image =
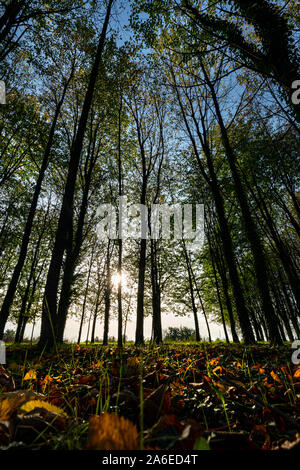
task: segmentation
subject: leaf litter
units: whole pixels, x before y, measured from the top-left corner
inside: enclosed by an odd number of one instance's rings
[[[289,345],[277,349],[266,344],[247,346],[215,342],[217,343],[147,345],[143,347],[128,345],[120,349],[113,345],[65,345],[53,355],[44,353],[37,358],[35,349],[28,346],[8,346],[8,365],[0,368],[0,449],[10,449],[15,447],[33,449],[129,450],[144,449],[181,450],[199,449],[212,450],[285,450],[298,449],[300,444],[300,365],[292,365]]]

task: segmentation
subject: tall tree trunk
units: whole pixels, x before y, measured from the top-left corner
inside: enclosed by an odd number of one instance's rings
[[[225,337],[227,343],[230,343],[229,339],[226,326],[225,318],[222,301],[220,292],[219,283],[216,270],[214,252],[212,246],[210,234],[208,229],[208,234],[209,248],[212,265],[215,282],[217,292],[218,302],[219,304],[222,321]]]
[[[24,313],[22,321],[18,339],[20,344],[23,340],[26,326],[28,322],[30,315],[31,308],[33,303],[34,297],[37,287],[38,286],[39,276],[36,278],[34,278],[31,293],[28,304],[27,303],[26,309]],[[34,318],[34,323],[35,321],[35,316]]]
[[[297,315],[296,315],[288,292],[282,275],[280,271],[281,270],[278,270],[281,286],[284,296],[287,307],[289,312],[289,316],[291,320],[294,329],[297,337],[299,338],[300,336],[300,327],[298,322]]]
[[[256,186],[259,196],[255,197],[252,189],[251,192],[255,198],[261,213],[269,229],[272,240],[273,240],[283,267],[289,280],[289,282],[296,300],[300,312],[300,281],[299,277],[297,273],[297,269],[294,265],[293,261],[290,256],[275,226],[273,219],[261,193],[259,188],[255,182]]]
[[[210,328],[206,312],[200,291],[198,286],[196,280],[192,266],[191,267],[191,271],[198,298],[200,303],[201,307],[205,320],[208,332],[209,343],[210,342],[212,341]]]
[[[141,194],[140,203],[143,208],[142,209],[141,217],[142,221],[142,237],[140,242],[139,264],[138,273],[138,281],[137,304],[137,312],[136,333],[135,344],[139,345],[144,343],[144,292],[145,278],[146,260],[146,256],[147,240],[143,236],[145,236],[144,230],[146,225],[146,214],[142,213],[145,207],[146,200],[147,180],[145,169],[145,157],[144,152],[142,147],[142,158],[144,171],[143,172],[143,177],[142,190]]]
[[[195,301],[194,291],[193,282],[190,265],[190,261],[186,247],[184,240],[182,240],[183,242],[183,247],[186,263],[188,275],[189,285],[191,298],[193,314],[194,318],[195,326],[196,340],[198,343],[201,339],[200,334],[198,317],[197,312],[197,307]]]
[[[46,170],[47,170],[57,122],[64,100],[67,89],[73,75],[73,68],[71,74],[64,87],[62,95],[60,100],[57,104],[51,127],[43,158],[31,203],[24,230],[17,263],[15,266],[7,291],[0,311],[0,340],[3,336],[4,330],[9,314],[10,308],[13,302],[21,272],[23,268],[26,259],[28,247],[32,230],[34,218],[40,193]]]
[[[203,165],[193,133],[190,128],[182,101],[176,83],[174,72],[171,70],[173,78],[175,89],[179,104],[188,134],[190,138],[195,155],[201,172],[205,180],[209,186],[215,203],[220,229],[220,233],[225,257],[229,272],[234,298],[237,314],[245,343],[250,344],[255,342],[255,340],[249,318],[249,313],[247,310],[244,295],[242,288],[241,283],[237,269],[234,251],[228,223],[225,212],[224,203],[218,180],[216,175],[212,157],[206,133],[205,121],[202,115],[201,122],[203,130],[203,135],[201,134],[198,122],[192,111],[192,118],[195,124],[202,148],[206,158],[209,176],[207,175]]]
[[[221,278],[222,285],[229,318],[231,331],[232,335],[233,341],[239,343],[239,339],[236,331],[235,318],[234,320],[232,305],[231,300],[229,294],[229,288],[226,273],[226,268],[223,259],[222,253],[217,249],[216,250],[216,265]]]
[[[85,314],[87,298],[88,293],[89,289],[90,278],[92,269],[93,261],[93,251],[92,253],[89,266],[87,279],[86,284],[86,289],[85,289],[83,305],[81,319],[80,326],[79,330],[77,343],[79,344],[81,340],[82,331],[83,325],[85,318]]]
[[[83,233],[85,218],[87,210],[89,193],[91,181],[92,173],[94,167],[95,159],[91,164],[89,170],[85,176],[85,182],[81,204],[78,218],[74,243],[73,242],[73,237],[69,238],[66,252],[65,267],[64,269],[60,297],[57,315],[57,325],[56,329],[57,337],[57,342],[63,342],[63,338],[68,311],[71,300],[71,292],[74,279],[74,274],[78,261],[83,241]]]
[[[132,289],[134,288],[131,288],[131,290],[129,300],[126,311],[125,316],[124,326],[123,331],[123,342],[125,345],[126,341],[126,338],[127,324],[130,311],[131,304],[132,298]]]
[[[255,332],[257,341],[263,341],[263,335],[262,331],[258,322],[255,314],[251,306],[248,307],[254,330]]]
[[[153,321],[152,325],[153,335],[153,340],[156,344],[160,344],[162,341],[162,334],[161,311],[161,298],[160,285],[158,277],[157,254],[157,241],[151,239],[150,243],[151,253],[151,275],[152,297],[152,303]]]
[[[146,258],[146,239],[142,239],[140,243],[139,267],[138,282],[137,307],[137,311],[136,334],[136,345],[143,344],[144,342],[144,290],[145,280]]]
[[[17,327],[15,338],[15,343],[19,343],[23,337],[21,332],[24,332],[25,326],[23,329],[23,324],[25,319],[25,325],[27,320],[25,317],[26,307],[31,287],[32,279],[33,281],[36,268],[40,247],[46,230],[47,224],[47,219],[49,214],[50,206],[50,199],[49,201],[46,214],[45,215],[41,231],[39,234],[35,247],[33,257],[31,264],[30,271],[24,295],[22,301]],[[39,279],[35,279],[34,283],[33,290],[35,290],[35,286],[38,280]],[[41,268],[40,275],[41,275],[42,270]]]
[[[103,299],[103,295],[101,299],[100,300],[100,296],[103,289],[103,286],[98,285],[96,302],[95,304],[95,308],[93,318],[92,328],[91,337],[91,343],[94,343],[95,341],[95,333],[97,320],[99,309],[100,306]]]
[[[56,341],[57,313],[57,301],[59,281],[63,258],[68,242],[73,237],[73,206],[76,181],[86,128],[88,117],[92,102],[97,78],[105,42],[106,34],[111,12],[111,8],[114,0],[109,0],[101,35],[99,41],[95,59],[91,72],[77,131],[71,150],[70,155],[69,167],[58,225],[47,278],[44,296],[41,330],[39,345],[40,349],[44,347],[51,348]]]
[[[123,318],[122,309],[122,257],[123,241],[122,239],[123,235],[121,230],[123,221],[123,215],[121,209],[121,205],[120,203],[119,218],[119,227],[118,250],[118,272],[119,278],[117,298],[118,300],[118,347],[122,347],[122,316]],[[119,202],[123,194],[122,181],[122,153],[121,148],[122,116],[123,99],[121,95],[118,119],[118,170]]]
[[[260,294],[264,313],[270,334],[271,342],[277,344],[282,344],[270,293],[269,279],[265,255],[257,228],[250,210],[249,204],[247,198],[237,167],[235,154],[231,146],[227,132],[220,109],[214,86],[209,78],[206,69],[201,61],[201,67],[207,84],[211,93],[222,137],[223,144],[230,168],[234,183],[235,192],[239,202],[243,217],[243,222],[246,234],[250,244],[253,257],[258,289]]]
[[[105,300],[104,325],[103,341],[103,345],[107,345],[108,344],[109,322],[110,317],[111,291],[111,272],[110,268],[111,258],[110,248],[111,240],[108,240],[107,252],[106,263],[106,281],[104,298]]]

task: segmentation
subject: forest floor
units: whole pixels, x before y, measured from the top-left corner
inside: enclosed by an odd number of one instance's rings
[[[88,449],[108,450],[163,449],[167,450],[198,449],[233,449],[240,450],[263,449],[300,449],[300,366],[292,363],[292,350],[290,344],[280,348],[274,348],[267,344],[247,346],[216,342],[212,343],[188,344],[176,343],[138,348],[128,344],[121,350],[114,344],[104,347],[100,345],[66,345],[53,354],[43,353],[39,355],[30,345],[7,346],[7,366],[0,366],[0,449],[55,449],[59,450]]]

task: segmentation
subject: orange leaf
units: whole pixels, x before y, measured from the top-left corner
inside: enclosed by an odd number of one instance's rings
[[[300,365],[296,370],[296,371],[293,376],[295,378],[300,378]]]
[[[90,423],[89,427],[87,443],[87,448],[90,450],[139,450],[139,443],[137,427],[127,419],[106,412],[100,416],[94,416],[90,418],[89,423]]]
[[[217,367],[213,369],[213,373],[215,374],[217,374],[215,373],[219,371],[221,375],[223,371],[223,367],[221,366],[217,366]]]
[[[25,376],[23,380],[33,380],[37,378],[36,371],[32,369],[28,371]]]
[[[281,383],[281,382],[277,374],[273,371],[271,371],[271,375],[274,380],[275,381]]]
[[[210,365],[214,365],[219,363],[219,357],[215,358],[214,358],[211,360],[209,362]]]

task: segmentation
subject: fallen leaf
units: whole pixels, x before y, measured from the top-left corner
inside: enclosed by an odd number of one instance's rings
[[[35,380],[37,377],[36,371],[32,369],[30,369],[26,374],[23,379],[24,381],[31,380]]]
[[[118,416],[114,414],[104,413],[103,415],[91,417],[89,421],[89,428],[87,442],[87,450],[139,450],[139,444],[137,427],[127,419]]]
[[[30,400],[32,401],[28,401],[20,407],[20,410],[26,413],[30,412],[38,408],[41,408],[56,414],[65,416],[66,417],[68,416],[62,409],[56,406],[45,401],[35,400]]]
[[[281,383],[281,381],[278,376],[274,371],[271,371],[271,375],[274,380],[275,381]]]
[[[293,376],[295,378],[300,378],[300,365],[296,370],[296,371]]]

